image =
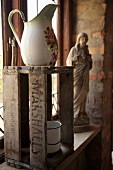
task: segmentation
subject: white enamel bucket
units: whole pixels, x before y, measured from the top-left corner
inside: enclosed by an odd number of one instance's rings
[[[61,146],[61,124],[62,126],[61,122],[57,121],[47,121],[47,153],[54,153],[60,150]]]

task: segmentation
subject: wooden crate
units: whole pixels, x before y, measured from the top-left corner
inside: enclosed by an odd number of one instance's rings
[[[73,68],[68,66],[62,67],[55,67],[39,66],[31,67],[27,66],[19,67],[13,67],[9,66],[3,68],[3,95],[4,117],[4,130],[5,132],[4,137],[5,159],[7,163],[13,166],[21,167],[21,166],[29,168],[33,167],[43,169],[48,168],[54,168],[69,154],[73,151],[73,141],[74,137],[73,128]],[[60,120],[62,124],[62,146],[60,151],[54,154],[50,155],[47,154],[47,120],[51,120],[52,116],[52,84],[51,77],[53,73],[58,73],[59,87],[59,93],[60,115]]]

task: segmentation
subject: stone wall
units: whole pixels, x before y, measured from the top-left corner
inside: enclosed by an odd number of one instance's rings
[[[111,135],[112,101],[112,69],[113,65],[112,61],[113,55],[113,1],[111,0],[106,0],[108,1],[102,0],[73,0],[73,26],[72,24],[73,32],[73,40],[72,44],[74,45],[78,33],[81,32],[85,32],[88,34],[89,38],[88,44],[89,46],[89,50],[92,56],[93,64],[93,66],[89,74],[90,78],[89,87],[89,93],[87,99],[86,109],[91,121],[91,123],[98,124],[102,124],[102,132],[101,136],[102,150],[102,154],[100,158],[102,162],[100,169],[102,168],[105,170],[107,170],[111,168]],[[95,142],[98,143],[100,142]]]

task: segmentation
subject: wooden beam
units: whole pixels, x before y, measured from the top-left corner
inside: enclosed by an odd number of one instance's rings
[[[3,46],[3,66],[6,66],[11,65],[11,49],[9,45],[9,37],[12,37],[12,33],[8,23],[8,17],[10,10],[11,12],[12,6],[12,0],[8,1],[7,0],[3,0],[2,2],[1,0],[1,9],[2,25],[2,30]]]
[[[63,18],[63,65],[65,65],[68,54],[70,49],[71,43],[72,32],[71,27],[71,17],[72,19],[71,14],[72,11],[71,4],[72,3],[71,0],[65,0],[63,8],[63,13],[64,11]]]
[[[67,0],[63,1],[62,0],[58,0],[58,42],[59,50],[58,61],[58,65],[65,65],[65,62],[71,46],[71,36],[72,38],[71,31],[72,31],[71,28],[72,19],[71,14],[72,8],[71,10],[72,2],[71,0]]]

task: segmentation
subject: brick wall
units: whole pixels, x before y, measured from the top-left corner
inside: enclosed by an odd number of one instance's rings
[[[89,75],[90,77],[89,88],[90,86],[89,93],[87,98],[87,102],[86,109],[91,121],[91,123],[100,124],[102,124],[102,132],[100,137],[100,141],[102,145],[102,154],[100,158],[99,158],[102,162],[100,168],[100,169],[105,170],[110,170],[111,166],[111,134],[112,112],[112,83],[113,51],[113,1],[111,0],[106,0],[108,1],[102,0],[73,0],[73,27],[72,25],[73,31],[73,46],[75,43],[76,37],[79,32],[85,32],[88,34],[89,38],[88,44],[89,46],[89,50],[92,55],[93,62],[93,66],[91,70]],[[95,142],[98,143],[100,142]]]

